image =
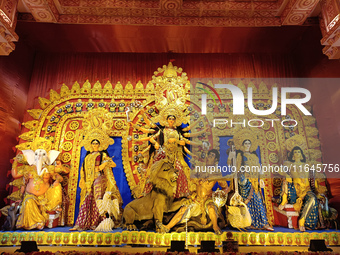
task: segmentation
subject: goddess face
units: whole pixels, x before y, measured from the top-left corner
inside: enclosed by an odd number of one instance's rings
[[[169,127],[173,127],[176,120],[176,117],[172,115],[169,115],[167,118],[167,119],[169,126]]]
[[[97,140],[93,140],[91,143],[93,151],[96,152],[100,149],[99,148],[100,142]]]
[[[207,161],[207,166],[214,166],[215,164],[216,158],[216,154],[214,152],[210,152],[209,154],[208,152]]]
[[[293,159],[295,162],[299,161],[297,162],[301,161],[302,157],[303,159],[302,154],[300,149],[296,149],[295,151],[294,149],[293,155]]]
[[[250,140],[245,140],[243,143],[243,144],[245,151],[249,151],[251,146],[251,144]]]

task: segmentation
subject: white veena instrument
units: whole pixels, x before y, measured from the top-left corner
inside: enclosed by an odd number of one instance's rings
[[[231,206],[235,206],[240,205],[240,204],[242,201],[243,200],[240,194],[239,195],[238,186],[238,179],[237,175],[238,169],[236,169],[236,151],[232,159],[232,167],[237,170],[236,171],[234,179],[234,188],[235,192],[231,198],[230,200],[230,204]]]

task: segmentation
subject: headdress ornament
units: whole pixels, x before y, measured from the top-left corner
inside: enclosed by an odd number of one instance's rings
[[[299,135],[296,135],[286,140],[286,147],[288,151],[292,151],[292,149],[296,146],[300,147],[301,149],[304,148],[306,144],[305,139],[303,136]]]
[[[157,71],[153,77],[153,82],[156,83],[155,98],[155,106],[158,110],[159,114],[154,120],[155,123],[159,122],[163,126],[168,126],[167,116],[172,115],[176,117],[175,126],[188,123],[188,119],[184,112],[187,108],[185,103],[187,99],[186,98],[186,93],[183,87],[183,82],[187,80],[186,74],[182,72],[182,68],[173,67],[171,61],[168,66],[164,66]]]
[[[98,108],[90,111],[86,114],[83,122],[84,132],[85,137],[81,145],[84,146],[87,151],[92,151],[93,149],[91,143],[94,140],[98,140],[100,144],[98,150],[100,151],[107,150],[108,146],[114,144],[114,140],[109,137],[108,133],[113,124],[111,114],[106,111],[106,110],[102,108]]]
[[[30,148],[32,149],[30,150],[36,151],[38,149],[42,149],[48,152],[52,149],[52,143],[51,141],[47,139],[42,137],[39,137],[35,139],[34,140],[31,144]]]
[[[178,127],[179,126],[183,123],[185,124],[188,123],[188,119],[184,115],[183,109],[183,105],[171,104],[169,104],[160,110],[160,111],[158,116],[156,117],[155,121],[160,123],[162,126],[166,126],[168,125],[168,121],[167,119],[170,114],[176,118],[174,125],[174,126]]]
[[[252,152],[256,150],[258,146],[258,142],[257,135],[253,132],[247,129],[242,129],[236,133],[233,139],[237,150],[244,150],[243,143],[246,140],[250,140],[251,143],[250,152]]]
[[[101,151],[105,150],[109,147],[107,146],[114,144],[114,140],[107,135],[103,130],[99,129],[95,129],[93,130],[87,134],[82,142],[82,144],[88,152],[93,150],[92,147],[91,142],[94,140],[98,140],[100,144],[98,150]]]
[[[233,139],[229,139],[227,142],[227,144],[230,148],[234,143],[234,140]]]

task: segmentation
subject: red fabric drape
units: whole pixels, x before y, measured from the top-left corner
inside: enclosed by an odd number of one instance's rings
[[[23,120],[26,105],[30,79],[32,70],[32,65],[34,58],[34,54],[30,49],[20,44],[15,51],[9,56],[1,56],[0,59],[0,156],[0,208],[5,205],[3,200],[7,195],[6,186],[10,182],[11,176],[6,177],[8,171],[11,170],[11,166],[10,159],[14,157],[16,153],[12,149],[18,142],[15,138],[20,135],[21,129],[20,124]]]
[[[140,79],[145,86],[152,76],[154,71],[158,68],[168,64],[171,59],[175,59],[174,65],[182,68],[188,74],[189,78],[202,78],[213,77],[217,78],[234,77],[294,77],[294,61],[288,55],[270,55],[260,54],[256,55],[248,54],[146,54],[120,53],[109,53],[47,54],[40,53],[36,57],[27,106],[28,108],[32,108],[38,104],[37,96],[47,97],[50,89],[58,90],[63,83],[71,87],[76,80],[82,85],[87,78],[92,85],[98,80],[105,85],[105,80],[109,79],[113,85],[120,81],[124,86],[129,80],[134,84]]]

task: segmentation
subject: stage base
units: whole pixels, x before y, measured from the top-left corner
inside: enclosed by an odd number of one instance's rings
[[[130,254],[140,253],[142,254],[146,252],[166,252],[167,247],[132,247],[127,245],[123,247],[96,247],[92,246],[88,247],[74,246],[38,246],[38,249],[42,252],[47,251],[51,252],[55,252],[60,251],[60,252],[73,251],[75,250],[79,252],[107,252],[118,251],[124,253],[132,253]],[[278,255],[280,251],[290,252],[308,252],[308,246],[302,246],[299,247],[295,246],[284,246],[286,247],[278,246],[239,246],[239,252],[245,254],[253,252],[261,253],[272,252],[276,252]],[[13,253],[20,247],[15,247],[0,247],[1,252]],[[199,247],[195,247],[189,246],[188,248],[190,253],[197,253]],[[340,247],[332,247],[334,254],[340,253]],[[221,253],[222,251],[222,247],[217,247]]]
[[[309,246],[310,239],[324,239],[326,244],[332,246],[340,245],[339,239],[340,235],[339,231],[321,230],[301,232],[297,230],[275,227],[275,232],[262,231],[242,232],[225,229],[222,235],[216,235],[212,232],[189,232],[175,233],[177,232],[162,234],[153,232],[137,231],[122,231],[122,229],[114,229],[114,231],[107,233],[87,231],[85,232],[73,232],[69,231],[70,227],[59,227],[59,228],[29,231],[24,231],[20,230],[12,232],[0,232],[0,246],[19,246],[21,241],[36,241],[38,245],[68,245],[75,246],[80,245],[103,246],[138,245],[153,246],[170,246],[171,240],[187,240],[188,245],[199,245],[202,240],[210,241],[215,239],[216,246],[220,246],[227,239],[226,235],[228,231],[232,232],[234,240],[238,242],[240,246],[249,245],[274,246],[272,245],[287,246]]]

